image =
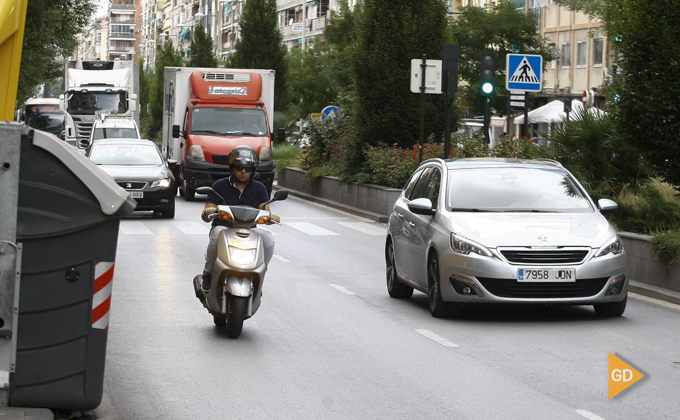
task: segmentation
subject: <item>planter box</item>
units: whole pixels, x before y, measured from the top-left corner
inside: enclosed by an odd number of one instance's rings
[[[652,236],[623,232],[619,232],[619,235],[623,241],[628,259],[630,277],[634,281],[680,293],[680,264],[675,263],[670,267],[666,267],[665,263],[661,262],[657,256],[652,257],[652,252],[649,245]]]
[[[282,187],[318,198],[338,203],[384,216],[385,220],[392,211],[393,206],[401,193],[401,189],[390,188],[372,184],[344,183],[335,177],[321,177],[312,182],[304,177],[306,172],[298,168],[287,168],[278,175],[277,184]]]

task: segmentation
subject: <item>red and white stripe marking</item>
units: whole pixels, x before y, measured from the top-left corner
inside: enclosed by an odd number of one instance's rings
[[[93,298],[92,307],[92,328],[103,329],[108,329],[112,288],[112,282],[114,270],[114,262],[97,262],[95,266],[95,277]]]

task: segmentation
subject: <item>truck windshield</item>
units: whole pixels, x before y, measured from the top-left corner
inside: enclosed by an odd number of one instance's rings
[[[78,92],[73,92],[68,104],[68,112],[73,115],[90,115],[100,111],[107,111],[113,114],[124,114],[127,110],[127,105],[125,96],[125,92],[106,93],[102,92],[90,92],[86,93]]]
[[[264,137],[268,136],[268,129],[265,112],[263,109],[242,108],[204,107],[199,108],[193,108],[191,114],[190,133],[197,134],[228,136],[251,136]]]
[[[27,125],[33,128],[55,134],[61,133],[64,129],[64,113],[59,110],[58,105],[31,105],[26,107],[26,119]]]

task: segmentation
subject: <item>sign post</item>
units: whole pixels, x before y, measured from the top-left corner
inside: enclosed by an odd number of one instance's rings
[[[524,122],[523,135],[528,135],[528,107],[526,99],[529,92],[541,92],[543,78],[542,77],[543,59],[541,55],[523,54],[508,54],[506,57],[506,88],[510,91],[520,91],[525,93],[524,114]]]
[[[419,146],[419,162],[422,162],[422,157],[424,130],[425,106],[425,93],[438,94],[442,93],[441,73],[442,73],[442,60],[427,60],[426,54],[423,54],[421,59],[415,59],[411,60],[411,92],[416,93],[421,92],[421,118]],[[427,72],[429,67],[433,71]]]

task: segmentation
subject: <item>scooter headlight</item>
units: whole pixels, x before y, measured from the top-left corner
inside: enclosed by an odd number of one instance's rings
[[[236,263],[244,265],[251,264],[255,262],[256,250],[254,249],[243,249],[229,246],[230,256],[231,260]]]

